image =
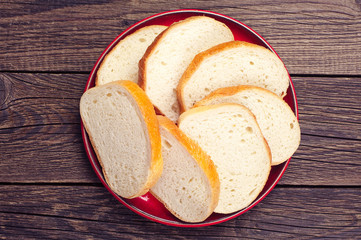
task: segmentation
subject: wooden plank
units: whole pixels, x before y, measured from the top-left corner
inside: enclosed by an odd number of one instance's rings
[[[293,79],[298,99],[302,137],[301,144],[280,183],[281,184],[293,184],[297,185],[310,184],[323,184],[327,185],[331,183],[337,185],[360,185],[361,180],[352,181],[352,178],[360,179],[361,171],[360,151],[361,143],[361,111],[360,107],[361,97],[360,93],[361,85],[361,78],[294,77]]]
[[[68,74],[0,74],[0,151],[1,155],[0,168],[1,173],[0,182],[31,182],[35,181],[58,182],[98,182],[85,153],[80,130],[79,101],[87,80],[87,76],[83,74],[78,75]]]
[[[0,37],[0,71],[84,71],[89,72],[99,56],[105,48],[115,37],[132,24],[153,14],[173,9],[192,8],[210,10],[227,15],[243,22],[263,36],[275,49],[281,57],[292,74],[348,74],[361,75],[361,55],[357,54],[361,48],[361,9],[359,1],[349,0],[342,1],[298,0],[287,1],[277,0],[251,0],[235,2],[230,0],[218,1],[160,1],[156,3],[152,1],[141,2],[135,1],[80,1],[71,2],[62,0],[43,4],[32,1],[17,0],[0,4],[0,28],[2,33]]]
[[[241,237],[247,239],[276,239],[293,238],[298,235],[305,239],[316,238],[327,238],[350,239],[355,238],[361,235],[361,201],[359,188],[346,188],[342,189],[326,188],[277,188],[258,205],[246,213],[232,220],[212,227],[191,229],[171,227],[156,223],[137,215],[119,203],[103,187],[89,186],[45,186],[27,185],[23,186],[15,185],[2,185],[0,189],[0,238],[42,238],[82,239],[97,238],[105,239],[126,238],[149,238],[155,236],[159,239],[187,239],[192,238],[231,239]]]
[[[1,74],[0,75],[0,182],[68,182],[99,183],[88,161],[84,150],[80,132],[80,119],[78,111],[79,100],[87,79],[87,74]],[[300,107],[300,119],[302,134],[301,144],[280,183],[288,185],[348,185],[361,186],[360,152],[361,144],[360,129],[361,116],[358,104],[361,100],[358,90],[361,86],[361,78],[327,78],[293,77]]]

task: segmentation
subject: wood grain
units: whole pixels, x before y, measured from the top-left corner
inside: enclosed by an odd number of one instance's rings
[[[79,101],[87,79],[87,75],[59,74],[0,74],[0,147],[1,159],[0,166],[1,178],[0,182],[31,182],[35,181],[48,182],[90,182],[97,182],[97,179],[91,168],[84,149],[80,129]]]
[[[361,106],[361,0],[330,1],[312,0],[283,0],[164,1],[113,1],[105,0],[71,1],[12,0],[1,2],[0,7],[0,239],[233,239],[359,239],[361,235]],[[150,221],[136,214],[118,202],[100,183],[90,165],[83,146],[80,129],[79,102],[90,71],[105,47],[121,32],[138,21],[154,14],[170,10],[185,8],[203,9],[221,13],[237,19],[254,29],[272,45],[283,60],[292,76],[297,93],[302,137],[301,144],[291,161],[285,174],[272,192],[255,207],[246,213],[232,220],[210,227],[191,229],[170,227]]]
[[[224,239],[242,238],[247,239],[277,239],[292,238],[297,235],[300,239],[333,238],[351,239],[361,235],[361,201],[359,189],[349,188],[341,189],[319,188],[277,188],[258,205],[246,213],[232,220],[212,227],[189,229],[171,227],[156,223],[139,216],[116,201],[103,187],[91,186],[39,186],[33,185],[11,186],[0,186],[0,236],[10,236],[15,239],[31,238],[62,239],[91,239],[95,238],[108,239],[124,238],[129,239],[137,238],[146,239],[152,238],[161,239],[191,239],[198,238],[217,239],[220,235]],[[353,199],[351,206],[349,199]]]
[[[295,77],[293,77],[295,87],[298,98],[300,121],[302,136],[301,144],[280,183],[305,185],[318,183],[327,185],[332,182],[332,185],[356,185],[360,186],[361,164],[360,158],[361,154],[361,110],[360,106],[361,98],[360,92],[361,86],[361,78]]]
[[[251,0],[234,2],[230,0],[218,1],[157,1],[94,1],[51,1],[46,4],[36,0],[30,1],[17,1],[1,3],[0,8],[1,15],[0,22],[0,71],[42,71],[61,72],[78,71],[89,72],[99,56],[105,48],[115,37],[132,24],[142,19],[154,14],[174,9],[191,8],[208,10],[227,15],[245,23],[264,37],[275,49],[281,57],[292,74],[324,74],[361,75],[361,55],[357,54],[361,48],[361,12],[360,1],[349,0],[341,1],[334,0],[330,1],[310,0],[295,1]]]
[[[98,181],[90,166],[85,153],[80,132],[80,117],[78,111],[79,100],[84,88],[87,78],[87,74],[54,74],[2,73],[0,77],[0,149],[2,161],[0,163],[0,182],[71,182],[93,183]],[[361,164],[360,160],[361,146],[360,129],[361,116],[358,104],[361,100],[358,90],[361,86],[361,78],[330,78],[293,77],[294,82],[298,97],[302,135],[301,144],[280,183],[288,185],[332,185],[361,186]],[[339,91],[334,93],[335,85]]]

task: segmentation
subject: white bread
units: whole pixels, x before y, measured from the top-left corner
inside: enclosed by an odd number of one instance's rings
[[[92,88],[85,92],[81,98],[80,103],[80,114],[86,130],[103,171],[105,179],[112,190],[123,198],[133,198],[145,194],[155,183],[161,174],[163,164],[161,154],[161,141],[158,122],[152,105],[142,89],[136,84],[130,81],[117,81]]]
[[[187,222],[200,222],[205,220],[214,210],[217,205],[219,197],[219,180],[217,171],[210,157],[193,141],[186,136],[172,121],[167,118],[162,116],[158,116],[159,123],[162,142],[163,170],[162,174],[159,180],[150,190],[153,195],[163,203],[170,212],[180,219]]]
[[[199,101],[213,91],[219,88],[241,85],[253,85],[265,88],[273,92],[282,97],[286,95],[287,90],[289,86],[289,75],[283,63],[277,56],[269,50],[258,45],[240,41],[234,41],[226,43],[220,44],[197,55],[190,64],[180,80],[177,90],[178,98],[181,108],[181,112],[190,109],[195,102]]]
[[[263,88],[252,86],[237,86],[235,87],[222,88],[215,91],[199,102],[194,105],[194,107],[205,105],[209,105],[223,103],[237,103],[245,106],[254,114],[262,132],[271,149],[272,157],[272,165],[277,165],[289,159],[297,149],[300,143],[301,134],[299,124],[295,115],[287,103],[277,95]]]
[[[270,150],[261,132],[254,116],[247,108],[241,105],[225,103],[221,104],[206,106],[202,106],[191,109],[181,115],[179,119],[179,127],[187,136],[196,141],[199,145],[211,158],[216,166],[220,181],[220,196],[218,205],[214,211],[218,213],[231,213],[242,209],[248,206],[259,194],[263,188],[268,178],[271,167],[271,155]]]
[[[123,39],[118,42],[116,46],[106,55],[99,68],[97,72],[96,81],[96,85],[102,85],[114,81],[126,79],[138,83],[138,65],[139,61],[144,54],[147,48],[160,33],[168,27],[160,25],[151,25],[142,28],[129,35]]]
[[[176,89],[179,81],[183,73],[196,54],[220,43],[234,40],[231,30],[224,24],[212,18],[204,16],[194,16],[173,24],[159,35],[148,49],[139,64],[139,85],[143,88],[155,107],[163,114],[175,122],[179,115],[179,105],[177,99]]]

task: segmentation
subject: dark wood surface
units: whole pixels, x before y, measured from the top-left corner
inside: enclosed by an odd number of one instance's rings
[[[252,1],[66,1],[8,1],[0,3],[0,239],[103,239],[132,238],[187,239],[193,238],[298,239],[330,238],[343,239],[360,239],[361,233],[361,15],[361,1],[270,1],[262,0]],[[209,227],[192,229],[171,227],[152,222],[132,212],[118,202],[100,183],[90,165],[83,147],[80,131],[79,100],[92,67],[103,50],[116,36],[133,23],[156,13],[179,8],[194,8],[215,11],[232,17],[245,23],[264,37],[274,48],[285,63],[293,79],[298,99],[302,137],[301,144],[280,182],[272,192],[259,204],[245,214],[227,222]]]

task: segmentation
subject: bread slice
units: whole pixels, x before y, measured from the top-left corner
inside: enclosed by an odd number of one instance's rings
[[[187,136],[196,141],[203,150],[209,154],[216,166],[220,181],[220,196],[218,205],[214,211],[218,213],[231,213],[243,209],[253,202],[262,190],[268,178],[271,167],[271,155],[270,150],[260,130],[254,115],[245,107],[238,104],[231,104],[227,103],[194,108],[182,114],[179,119],[179,127]]]
[[[211,159],[195,142],[190,139],[183,133],[179,129],[172,121],[167,118],[162,116],[158,116],[159,123],[162,142],[162,154],[164,162],[162,175],[156,184],[150,190],[153,195],[163,203],[170,212],[180,219],[187,222],[200,222],[205,220],[214,210],[217,205],[219,197],[219,180],[217,171]]]
[[[233,41],[218,45],[197,55],[190,64],[184,73],[177,89],[178,99],[181,107],[181,111],[185,111],[191,108],[195,102],[199,101],[213,91],[219,88],[241,85],[253,85],[265,88],[273,92],[282,97],[286,95],[287,90],[289,86],[289,75],[284,65],[277,55],[265,48],[258,45],[240,41]]]
[[[277,95],[263,88],[252,86],[238,86],[234,87],[222,88],[215,91],[199,102],[193,107],[224,103],[237,103],[246,106],[255,116],[262,132],[271,149],[272,157],[272,165],[277,165],[289,159],[297,149],[300,143],[301,134],[299,124],[295,115],[287,103]]]
[[[139,83],[159,111],[175,122],[179,115],[179,107],[177,99],[176,89],[179,81],[183,73],[196,54],[220,43],[228,41],[234,40],[231,30],[224,24],[212,18],[204,16],[194,16],[173,24],[159,35],[147,50],[139,64]]]
[[[113,81],[122,80],[130,80],[138,84],[138,65],[139,61],[144,54],[147,48],[160,33],[168,27],[160,25],[151,25],[142,28],[129,35],[117,43],[110,52],[106,55],[99,68],[97,72],[96,81],[96,85],[102,85]]]
[[[138,85],[130,81],[117,81],[92,88],[85,92],[81,98],[80,103],[80,112],[82,120],[103,171],[106,180],[110,188],[116,193],[122,197],[127,198],[133,198],[145,194],[155,183],[161,174],[163,163],[161,155],[161,141],[158,122],[152,105],[148,98]]]

